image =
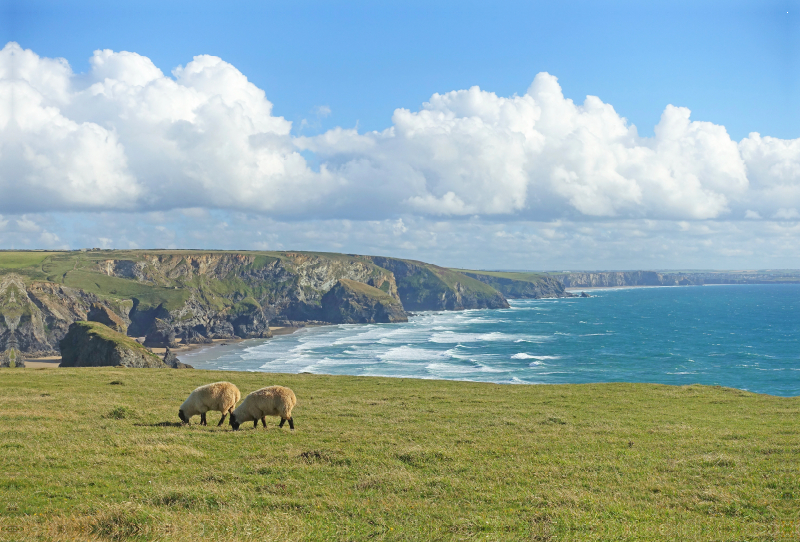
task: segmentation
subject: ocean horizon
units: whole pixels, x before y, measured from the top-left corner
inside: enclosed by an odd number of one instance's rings
[[[515,384],[549,384],[619,382],[643,382],[676,385],[701,384],[722,386],[780,396],[800,396],[800,346],[797,334],[800,285],[732,285],[590,289],[590,298],[527,299],[510,300],[510,309],[418,312],[407,323],[335,325],[303,328],[292,334],[204,348],[180,354],[178,358],[198,369],[329,374],[458,380]]]

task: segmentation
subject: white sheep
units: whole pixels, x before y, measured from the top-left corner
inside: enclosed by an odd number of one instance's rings
[[[179,416],[184,423],[188,424],[193,416],[199,414],[201,418],[201,425],[207,425],[206,418],[206,411],[222,411],[222,416],[217,426],[222,425],[228,413],[232,412],[241,397],[240,390],[233,384],[225,381],[200,386],[193,391],[180,407]]]
[[[278,427],[283,427],[284,423],[288,421],[290,429],[294,430],[292,411],[297,402],[295,394],[291,389],[281,386],[269,386],[253,392],[246,396],[242,403],[230,415],[229,422],[233,430],[238,430],[241,424],[252,420],[255,428],[259,419],[266,428],[266,416],[278,416],[282,419]]]

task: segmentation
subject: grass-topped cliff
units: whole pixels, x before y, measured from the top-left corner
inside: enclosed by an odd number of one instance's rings
[[[22,352],[53,352],[71,322],[84,319],[90,305],[100,303],[123,319],[131,336],[147,336],[147,345],[160,346],[183,342],[204,342],[214,338],[269,337],[268,322],[317,321],[340,322],[363,321],[385,322],[403,320],[405,310],[452,310],[508,306],[502,293],[490,285],[456,271],[421,262],[393,258],[310,252],[258,252],[171,250],[96,250],[61,252],[0,252],[0,343],[0,351],[4,351],[13,336]],[[343,280],[363,284],[382,292],[366,296],[367,303],[344,303],[328,293]],[[360,314],[346,314],[347,306]]]
[[[796,540],[800,530],[800,459],[796,437],[800,398],[780,398],[715,387],[620,384],[517,386],[459,382],[315,375],[274,375],[259,373],[92,368],[92,369],[0,369],[0,540],[531,540]],[[245,394],[268,384],[288,385],[296,392],[295,432],[277,428],[277,418],[269,419],[267,429],[216,427],[217,413],[209,414],[209,426],[180,426],[176,409],[197,385],[229,379]]]
[[[480,281],[499,291],[508,298],[549,298],[566,296],[564,285],[556,279],[546,273],[521,272],[480,271],[460,269],[453,269],[455,271]]]

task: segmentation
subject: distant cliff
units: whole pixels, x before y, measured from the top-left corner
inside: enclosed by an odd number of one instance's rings
[[[557,277],[567,288],[572,287],[607,287],[630,286],[657,286],[664,285],[664,280],[661,274],[651,271],[632,271],[630,272],[577,272],[561,275]]]
[[[462,270],[462,274],[480,281],[499,291],[506,297],[511,299],[522,298],[549,298],[568,297],[571,295],[565,291],[565,285],[558,280],[545,274],[533,273],[498,272],[487,272]]]
[[[573,272],[563,273],[552,275],[569,288],[636,286],[672,286],[718,284],[765,284],[800,283],[800,272],[794,271],[720,271],[686,272],[626,271],[620,272]]]
[[[270,337],[269,325],[290,322],[390,322],[406,320],[405,310],[452,310],[508,307],[504,294],[483,282],[454,271],[421,262],[390,258],[324,253],[292,252],[133,251],[95,251],[80,252],[30,253],[0,253],[0,353],[13,348],[27,355],[58,353],[58,345],[73,322],[85,320],[93,310],[128,335],[145,338],[146,346],[173,346],[177,343],[206,343],[213,339]],[[14,264],[4,266],[4,256]],[[30,265],[19,265],[20,260],[31,261]]]

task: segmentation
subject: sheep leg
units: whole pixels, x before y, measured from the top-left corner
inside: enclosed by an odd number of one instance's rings
[[[257,428],[259,419],[256,419],[253,421],[254,425],[254,429]]]
[[[262,416],[261,420],[262,424],[263,427],[266,428],[266,416]]]
[[[293,432],[294,428],[293,419],[291,416],[288,420],[290,428]]]
[[[205,426],[207,425],[206,414],[207,413],[202,413],[201,416],[201,425]]]
[[[227,413],[223,413],[223,414],[218,424],[218,427],[222,425],[225,420]]]
[[[281,428],[282,428],[287,420],[283,418],[282,417],[279,426]]]

